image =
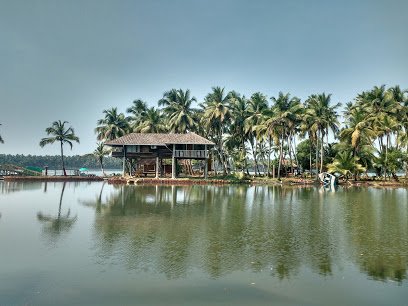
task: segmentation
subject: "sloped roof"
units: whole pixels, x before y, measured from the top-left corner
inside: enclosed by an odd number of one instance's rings
[[[126,145],[156,145],[161,146],[173,144],[182,144],[211,145],[215,144],[205,138],[194,133],[179,134],[171,133],[167,134],[163,133],[131,133],[118,138],[107,142],[104,144],[109,146]]]

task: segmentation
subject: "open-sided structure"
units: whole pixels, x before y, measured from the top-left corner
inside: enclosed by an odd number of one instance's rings
[[[132,133],[107,142],[106,141],[105,145],[112,147],[112,157],[123,158],[123,176],[127,173],[131,174],[137,172],[143,162],[155,159],[154,171],[157,179],[163,172],[163,159],[172,159],[171,168],[172,178],[176,178],[176,165],[178,159],[187,159],[204,160],[204,177],[207,178],[208,174],[208,169],[209,151],[214,145],[214,143],[194,133],[179,134],[171,133],[167,134],[161,133]]]

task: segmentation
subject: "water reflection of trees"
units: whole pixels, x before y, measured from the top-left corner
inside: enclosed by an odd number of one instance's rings
[[[15,181],[0,181],[0,194],[7,194],[15,192],[25,191],[30,190],[34,190],[41,189],[43,183],[41,182],[27,182],[23,181],[19,182]]]
[[[48,215],[41,212],[37,212],[37,219],[43,223],[43,234],[51,244],[55,243],[62,234],[68,232],[73,226],[77,219],[77,216],[72,217],[71,213],[69,208],[66,213],[62,213],[62,202],[66,186],[66,182],[64,182],[61,190],[59,202],[58,212],[57,216]],[[46,193],[46,186],[44,189]]]
[[[403,189],[383,189],[377,190],[373,189],[368,195],[363,191],[353,194],[353,198],[347,203],[346,214],[345,220],[348,227],[349,240],[353,247],[354,255],[353,257],[361,270],[368,274],[369,277],[375,280],[392,280],[400,282],[407,278],[408,250],[408,217],[407,190]]]
[[[169,278],[180,278],[195,269],[203,270],[211,277],[216,278],[234,271],[249,270],[256,272],[267,271],[280,279],[289,278],[297,274],[302,266],[325,276],[332,276],[334,265],[341,267],[344,256],[353,258],[360,269],[374,279],[391,279],[400,281],[406,277],[408,247],[407,240],[407,207],[398,202],[397,194],[391,194],[392,205],[384,204],[385,198],[389,199],[387,192],[350,191],[331,193],[310,188],[289,188],[257,186],[252,187],[242,186],[120,186],[115,189],[102,206],[99,201],[96,219],[97,251],[99,260],[125,261],[126,266],[130,269],[146,270],[163,273]]]

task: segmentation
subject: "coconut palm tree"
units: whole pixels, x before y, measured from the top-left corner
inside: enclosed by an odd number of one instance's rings
[[[129,116],[129,121],[133,131],[134,130],[135,130],[142,120],[146,114],[147,110],[148,107],[146,102],[140,99],[138,99],[133,101],[133,105],[131,107],[127,108],[126,112],[131,114],[130,118]]]
[[[226,158],[223,146],[223,135],[227,132],[228,128],[228,123],[230,119],[231,115],[230,106],[230,96],[224,93],[224,88],[218,87],[213,87],[211,92],[205,97],[205,101],[201,105],[204,110],[203,115],[201,121],[202,125],[207,129],[209,135],[215,142],[219,160],[223,167],[224,175],[228,173],[227,157]]]
[[[103,165],[103,158],[107,155],[108,155],[110,151],[105,147],[103,142],[99,142],[98,144],[97,142],[97,147],[94,151],[93,154],[97,159],[101,167],[101,168],[103,175],[104,177],[105,175],[105,173]]]
[[[328,171],[333,173],[336,172],[340,173],[345,176],[345,177],[347,181],[350,175],[354,175],[355,180],[356,178],[358,173],[361,173],[367,170],[359,163],[359,158],[354,156],[353,156],[352,152],[343,151],[343,152],[338,153],[336,157],[333,162],[334,163],[328,164]]]
[[[183,91],[182,89],[177,90],[173,89],[168,91],[163,94],[163,98],[158,102],[159,106],[164,106],[163,113],[168,116],[167,123],[170,131],[177,133],[185,133],[189,131],[195,131],[197,127],[197,124],[195,115],[196,109],[192,108],[192,104],[196,102],[196,97],[191,97],[190,90]]]
[[[323,170],[324,148],[324,140],[326,135],[326,141],[328,144],[328,134],[330,130],[336,135],[339,130],[339,123],[337,119],[338,113],[337,115],[336,109],[342,104],[338,103],[330,107],[331,98],[331,94],[326,95],[325,93],[316,95],[312,95],[307,99],[306,103],[305,120],[311,122],[310,129],[316,132],[320,138],[320,172],[324,171]]]
[[[147,109],[145,115],[141,120],[135,131],[135,132],[146,133],[158,133],[167,132],[167,127],[164,122],[164,118],[162,113],[161,110],[154,108],[156,107],[152,107]]]
[[[341,130],[339,134],[340,140],[350,145],[353,151],[353,156],[359,156],[360,150],[363,145],[371,145],[377,134],[372,128],[372,126],[369,121],[366,120],[367,112],[363,108],[359,107],[348,108],[345,112],[346,122],[346,126]]]
[[[279,145],[278,177],[279,179],[284,155],[284,143],[286,139],[288,145],[289,155],[291,158],[291,142],[290,140],[300,122],[300,116],[303,109],[299,99],[296,97],[291,98],[289,93],[284,94],[280,91],[278,97],[271,97],[273,104],[270,110],[266,114],[265,120],[257,128],[261,130],[275,141],[275,145]]]
[[[103,141],[112,140],[125,135],[130,132],[129,119],[122,113],[118,113],[117,107],[113,107],[110,109],[102,111],[105,115],[105,117],[97,121],[98,126],[95,129],[95,133],[97,133],[97,139]]]
[[[245,121],[248,116],[248,100],[243,96],[233,91],[230,95],[231,118],[232,120],[230,128],[230,135],[227,141],[230,148],[236,147],[238,152],[235,152],[235,156],[239,159],[240,163],[242,166],[242,172],[245,168],[248,174],[247,157],[246,141],[248,140],[249,134],[245,126]]]
[[[67,121],[61,122],[63,121],[59,120],[52,123],[52,125],[45,130],[48,135],[52,135],[52,137],[48,137],[44,138],[40,141],[40,146],[43,147],[48,144],[52,144],[55,142],[59,142],[60,144],[61,155],[62,169],[65,177],[66,176],[66,172],[64,160],[63,148],[63,144],[65,143],[69,144],[71,149],[74,141],[79,143],[79,138],[75,134],[73,127],[66,127]]]
[[[245,130],[248,135],[248,137],[252,150],[252,154],[254,159],[255,167],[255,175],[259,174],[258,157],[258,148],[263,139],[264,135],[260,129],[256,129],[256,126],[260,125],[264,121],[265,113],[268,108],[268,104],[267,97],[259,92],[255,92],[251,97],[248,102],[248,114],[245,120]]]

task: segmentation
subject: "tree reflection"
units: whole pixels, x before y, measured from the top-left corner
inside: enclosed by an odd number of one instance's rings
[[[62,202],[66,184],[64,181],[60,196],[58,212],[57,216],[46,215],[41,212],[37,212],[37,219],[44,224],[43,229],[43,234],[49,239],[51,243],[54,243],[60,236],[62,234],[69,231],[77,220],[77,216],[71,217],[70,209],[64,214],[62,214]]]
[[[359,192],[349,205],[350,212],[347,216],[346,220],[350,229],[349,233],[351,242],[354,250],[354,257],[356,262],[362,271],[366,272],[371,279],[384,281],[389,280],[400,282],[407,278],[408,250],[408,225],[407,221],[408,217],[407,211],[408,207],[407,202],[399,200],[402,198],[399,194],[405,192],[400,189],[388,189],[374,190],[369,194],[370,198],[365,197],[365,192]]]
[[[350,258],[371,278],[382,280],[392,279],[400,281],[406,278],[407,254],[407,204],[400,205],[397,195],[385,195],[379,199],[369,197],[378,197],[374,191],[344,190],[336,193],[321,191],[314,188],[299,188],[272,186],[120,186],[114,188],[104,205],[100,205],[100,196],[93,207],[98,211],[95,222],[97,260],[122,260],[129,269],[159,272],[171,279],[185,277],[192,269],[200,269],[214,279],[233,272],[245,270],[259,273],[268,271],[275,278],[288,279],[298,274],[301,269],[307,268],[323,276],[334,275],[334,266],[341,266],[345,257]],[[393,205],[383,204],[390,198]]]

